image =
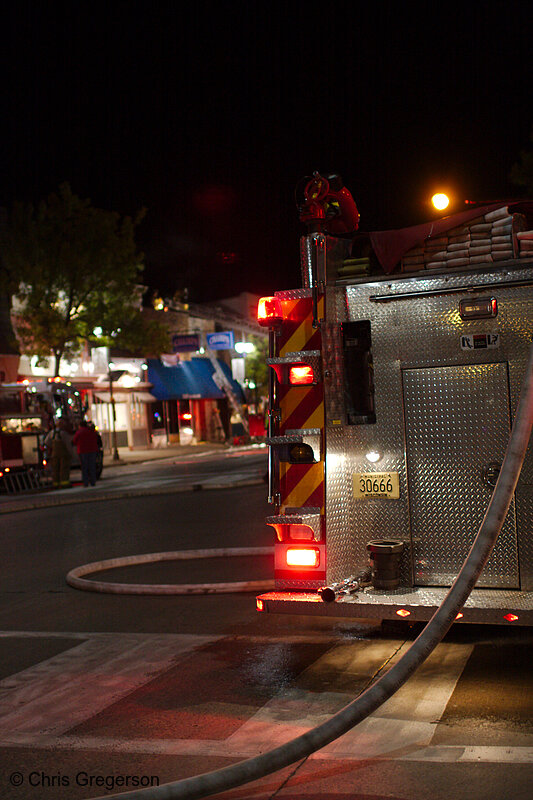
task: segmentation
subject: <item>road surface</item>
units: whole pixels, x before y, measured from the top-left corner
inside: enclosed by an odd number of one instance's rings
[[[26,511],[3,515],[0,554],[4,567],[0,598],[0,796],[9,800],[78,800],[126,790],[126,780],[167,782],[229,764],[280,744],[328,717],[356,696],[407,649],[416,631],[407,626],[383,631],[373,623],[256,614],[253,594],[182,597],[134,597],[79,592],[65,585],[65,573],[72,567],[95,560],[138,553],[225,546],[269,545],[273,536],[262,520],[268,512],[264,485],[127,497]],[[416,675],[371,718],[315,755],[255,784],[231,791],[223,797],[295,800],[450,800],[530,800],[533,765],[532,633],[528,629],[456,626]],[[108,572],[108,579],[151,583],[259,579],[271,574],[270,556],[140,566]]]

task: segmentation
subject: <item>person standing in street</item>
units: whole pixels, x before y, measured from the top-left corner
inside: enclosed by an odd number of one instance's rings
[[[83,419],[73,437],[72,442],[76,446],[80,461],[82,474],[83,483],[85,487],[96,485],[96,466],[97,454],[99,447],[98,435],[95,429]]]
[[[47,435],[44,442],[48,452],[52,471],[53,488],[71,488],[70,475],[70,469],[73,455],[71,434],[68,429],[68,425],[61,417]]]

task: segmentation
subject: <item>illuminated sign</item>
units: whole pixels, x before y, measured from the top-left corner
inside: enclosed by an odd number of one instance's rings
[[[194,352],[198,350],[200,346],[199,342],[199,338],[197,334],[174,334],[172,337],[172,348],[174,353],[183,352]]]
[[[226,350],[233,349],[234,345],[234,335],[233,331],[228,331],[224,332],[207,333],[206,335],[207,346],[212,350]]]

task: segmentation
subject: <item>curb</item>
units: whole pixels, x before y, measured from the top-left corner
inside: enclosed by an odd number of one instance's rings
[[[0,506],[0,515],[38,509],[89,503],[107,500],[122,499],[131,497],[154,496],[189,492],[238,488],[249,486],[263,485],[264,481],[260,478],[251,480],[236,481],[232,483],[204,484],[193,484],[182,487],[166,487],[146,489],[137,489],[97,494],[90,493],[88,497],[84,496],[59,498],[34,502],[22,502],[4,507]]]

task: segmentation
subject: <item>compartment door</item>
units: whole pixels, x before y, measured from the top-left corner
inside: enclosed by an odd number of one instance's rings
[[[406,449],[412,547],[412,566],[415,586],[449,586],[459,571],[482,521],[492,492],[486,480],[494,471],[491,465],[501,465],[510,433],[510,419],[507,363],[498,363],[403,370],[403,383],[406,435]],[[496,545],[477,585],[486,587],[519,588],[519,580],[515,510],[513,500]]]

